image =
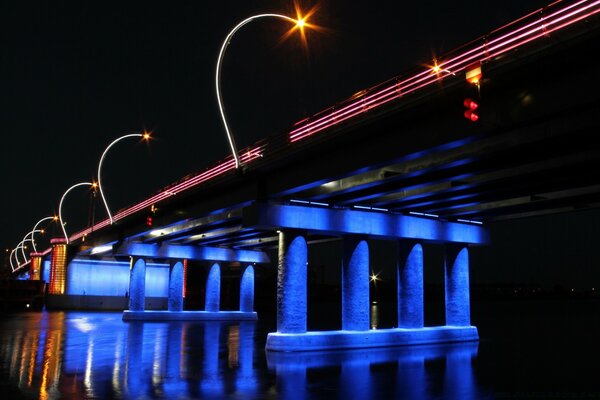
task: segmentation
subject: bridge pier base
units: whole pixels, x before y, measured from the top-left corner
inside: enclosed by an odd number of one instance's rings
[[[306,271],[307,250],[306,241],[302,235],[288,231],[279,234],[279,261],[277,299],[277,332],[268,333],[266,350],[289,352],[387,347],[475,341],[479,340],[477,328],[470,325],[468,248],[464,245],[447,245],[445,261],[446,293],[446,326],[424,327],[423,298],[423,248],[418,240],[404,240],[399,243],[398,262],[398,328],[369,330],[369,249],[366,240],[356,237],[345,238],[342,268],[342,330],[328,331],[306,331]]]
[[[257,320],[257,313],[253,311],[254,289],[254,271],[252,266],[247,266],[243,273],[240,286],[240,311],[220,311],[220,263],[212,263],[207,277],[206,286],[205,311],[183,311],[183,288],[184,282],[183,263],[179,260],[170,262],[169,281],[168,310],[144,310],[143,304],[144,298],[142,284],[145,280],[145,268],[142,272],[141,265],[145,266],[144,260],[140,258],[133,263],[130,284],[130,309],[124,311],[122,318],[125,321],[252,321]],[[136,298],[131,305],[135,293]]]

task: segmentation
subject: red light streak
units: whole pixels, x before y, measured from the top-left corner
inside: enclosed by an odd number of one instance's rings
[[[485,61],[503,54],[572,24],[599,12],[600,10],[593,8],[599,5],[600,1],[589,2],[589,0],[583,0],[565,7],[546,16],[542,15],[538,20],[529,23],[490,41],[460,54],[438,65],[439,68],[457,73],[463,71],[466,66],[476,61]],[[429,68],[405,80],[394,84],[353,102],[311,121],[307,121],[289,133],[290,142],[293,143],[338,124],[350,118],[363,113],[371,109],[395,100],[424,87],[428,86],[438,80],[443,78]],[[523,20],[540,12],[537,11],[517,21]],[[568,19],[569,20],[557,26],[555,25]]]
[[[235,160],[231,158],[185,181],[168,188],[157,194],[133,206],[120,211],[115,214],[113,218],[116,221],[120,220],[137,212],[142,210],[192,187],[196,186],[224,173],[235,169]],[[110,220],[106,219],[91,227],[76,233],[70,237],[70,241],[76,240],[97,230],[110,225]],[[262,147],[256,147],[242,153],[240,159],[245,163],[251,162],[258,158],[262,157]]]

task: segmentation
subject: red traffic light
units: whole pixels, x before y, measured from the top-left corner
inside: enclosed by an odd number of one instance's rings
[[[478,114],[474,111],[480,106],[476,102],[469,98],[466,98],[463,103],[463,104],[467,109],[464,113],[465,118],[466,118],[473,122],[476,122],[479,118]]]
[[[153,225],[153,220],[151,216],[147,216],[146,221],[146,225],[150,227]]]

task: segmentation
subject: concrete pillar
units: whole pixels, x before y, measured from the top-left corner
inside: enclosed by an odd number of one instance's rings
[[[129,311],[144,311],[145,305],[145,289],[146,267],[146,263],[143,258],[135,257],[131,257],[130,270],[129,295]]]
[[[424,288],[423,279],[423,249],[421,244],[416,241],[399,241],[398,262],[398,328],[421,328],[424,326],[423,297]]]
[[[33,252],[31,252],[30,255],[31,260],[30,269],[30,280],[40,280],[41,278],[42,263],[43,257],[43,253]]]
[[[469,288],[469,271],[468,248],[465,246],[447,245],[445,253],[445,297],[446,319],[446,325],[455,326],[470,326],[470,311]]]
[[[52,247],[51,258],[51,262],[48,291],[49,294],[64,294],[66,290],[67,262],[67,246],[65,238],[55,238],[50,240]]]
[[[284,333],[305,333],[307,328],[307,244],[305,239],[302,234],[296,231],[281,231],[279,235],[278,268],[277,287],[277,332]]]
[[[171,260],[169,267],[169,281],[168,304],[168,311],[183,311],[183,296],[184,274],[183,262],[180,260]]]
[[[220,267],[219,263],[214,263],[211,267],[207,276],[206,284],[205,301],[205,311],[214,312],[218,312],[220,308],[220,298],[221,278],[221,274]]]
[[[342,329],[358,331],[369,330],[370,326],[369,287],[369,248],[366,239],[354,237],[345,237],[343,247],[342,278]]]
[[[240,311],[245,312],[254,312],[254,269],[252,265],[247,265],[243,270],[240,282]]]

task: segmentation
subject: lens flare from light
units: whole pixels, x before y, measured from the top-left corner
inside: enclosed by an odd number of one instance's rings
[[[308,42],[306,34],[306,29],[318,31],[322,31],[324,29],[316,25],[308,22],[309,18],[310,18],[315,14],[319,7],[318,4],[312,7],[308,12],[304,13],[299,5],[296,1],[294,4],[295,14],[296,14],[295,25],[286,32],[281,38],[280,42],[284,42],[292,35],[299,30],[302,43],[305,48],[308,46]]]

